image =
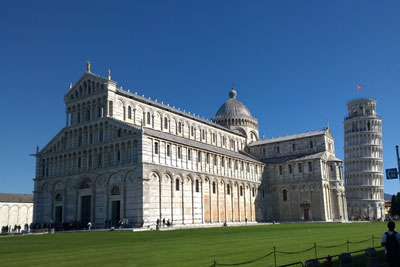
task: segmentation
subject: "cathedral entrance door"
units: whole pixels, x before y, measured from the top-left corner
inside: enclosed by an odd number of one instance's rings
[[[62,206],[56,206],[55,209],[55,223],[61,223],[62,221]]]
[[[309,220],[309,210],[310,209],[306,208],[303,210],[304,220],[307,221]]]
[[[89,221],[90,223],[91,215],[91,196],[82,196],[81,199],[81,223],[85,228],[87,224]]]
[[[116,201],[112,201],[111,204],[111,220],[112,226],[116,227],[120,219],[120,201],[118,200]]]

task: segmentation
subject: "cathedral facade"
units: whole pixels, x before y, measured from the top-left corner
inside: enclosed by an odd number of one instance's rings
[[[34,194],[34,223],[79,221],[84,225],[90,221],[96,227],[114,225],[123,218],[126,225],[134,227],[153,224],[158,220],[166,219],[175,224],[197,224],[231,222],[286,220],[318,220],[329,221],[346,217],[341,161],[336,158],[333,149],[333,138],[328,129],[310,134],[308,137],[296,136],[289,140],[273,139],[259,140],[258,122],[246,107],[236,98],[237,94],[233,88],[230,92],[228,100],[221,106],[212,120],[202,119],[198,116],[118,88],[116,82],[111,80],[110,75],[103,77],[91,73],[89,64],[87,72],[69,89],[64,98],[66,106],[65,127],[42,149],[36,152],[36,170]],[[289,174],[287,168],[293,161],[295,168],[304,168],[304,172],[297,173],[300,169]],[[295,142],[299,149],[293,152],[286,149]],[[316,143],[314,148],[304,148],[311,140]],[[282,154],[275,154],[278,145]],[[310,161],[313,167],[307,170]]]

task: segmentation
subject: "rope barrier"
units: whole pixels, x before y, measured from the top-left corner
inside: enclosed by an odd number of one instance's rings
[[[249,264],[255,262],[272,255],[273,253],[274,255],[275,265],[276,267],[276,255],[277,253],[290,255],[304,253],[312,250],[315,249],[315,253],[317,248],[321,248],[326,249],[339,247],[347,245],[347,249],[349,253],[349,244],[358,244],[367,242],[376,239],[380,239],[380,237],[377,237],[373,236],[370,238],[365,240],[357,241],[351,241],[347,240],[347,242],[342,244],[337,245],[323,246],[318,245],[318,247],[314,242],[314,246],[310,248],[300,251],[295,251],[291,252],[287,251],[277,251],[275,247],[274,246],[274,251],[256,259],[244,262],[227,264],[217,263],[214,259],[214,264],[210,265],[213,266],[235,266]],[[359,250],[362,251],[364,250]],[[317,254],[316,257],[317,259]]]
[[[267,257],[273,254],[273,252],[271,252],[261,257],[250,261],[238,263],[227,264],[223,264],[214,262],[214,264],[210,266],[232,266],[243,265],[255,262],[262,259]]]
[[[343,246],[347,244],[347,242],[339,245],[324,246],[322,246],[318,245],[317,248],[321,248],[325,249],[339,247]]]
[[[291,252],[277,251],[276,252],[276,253],[287,254],[298,254],[310,251],[311,250],[316,248],[314,246],[310,248],[302,251]]]
[[[372,240],[372,238],[370,238],[365,240],[359,241],[349,241],[350,245],[352,243],[362,243],[367,242]]]

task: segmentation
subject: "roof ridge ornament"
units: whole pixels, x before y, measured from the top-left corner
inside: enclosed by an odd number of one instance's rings
[[[89,61],[85,62],[87,63],[87,68],[86,72],[88,73],[92,72],[90,70],[91,65]]]
[[[111,80],[111,72],[109,68],[108,71],[108,80]]]

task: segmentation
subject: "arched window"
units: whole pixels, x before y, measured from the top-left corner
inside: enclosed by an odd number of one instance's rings
[[[244,187],[240,186],[240,196],[243,196],[243,188]]]
[[[123,110],[123,120],[126,120],[126,109],[124,105]]]
[[[118,186],[114,186],[111,190],[111,195],[120,195],[120,188]]]
[[[62,195],[59,193],[58,193],[55,198],[56,201],[62,201]]]
[[[156,142],[154,144],[154,153],[157,154],[159,153],[159,144],[160,143]]]
[[[313,148],[313,141],[310,141],[309,143],[309,147],[312,148]]]
[[[196,180],[195,187],[196,192],[199,192],[199,180]]]
[[[132,119],[132,110],[130,106],[128,106],[128,119]]]
[[[176,186],[176,191],[179,191],[180,189],[180,184],[179,179],[177,179],[175,180]]]
[[[230,185],[228,183],[227,188],[227,194],[230,195]]]
[[[285,190],[287,189],[283,190],[282,194],[283,192],[283,201],[287,201],[287,190]]]
[[[86,180],[82,182],[79,188],[80,189],[86,189],[90,188],[90,185],[88,180]]]
[[[167,117],[164,117],[164,129],[168,129],[168,121]]]
[[[180,122],[178,122],[178,132],[181,133],[182,131],[182,123]]]
[[[112,116],[113,116],[113,102],[111,101],[109,101],[109,115]]]
[[[119,149],[117,152],[117,162],[120,162],[121,158],[121,152]]]
[[[212,189],[214,195],[216,192],[216,185],[214,181],[212,184]]]
[[[150,112],[147,112],[147,124],[151,124],[151,116]]]

